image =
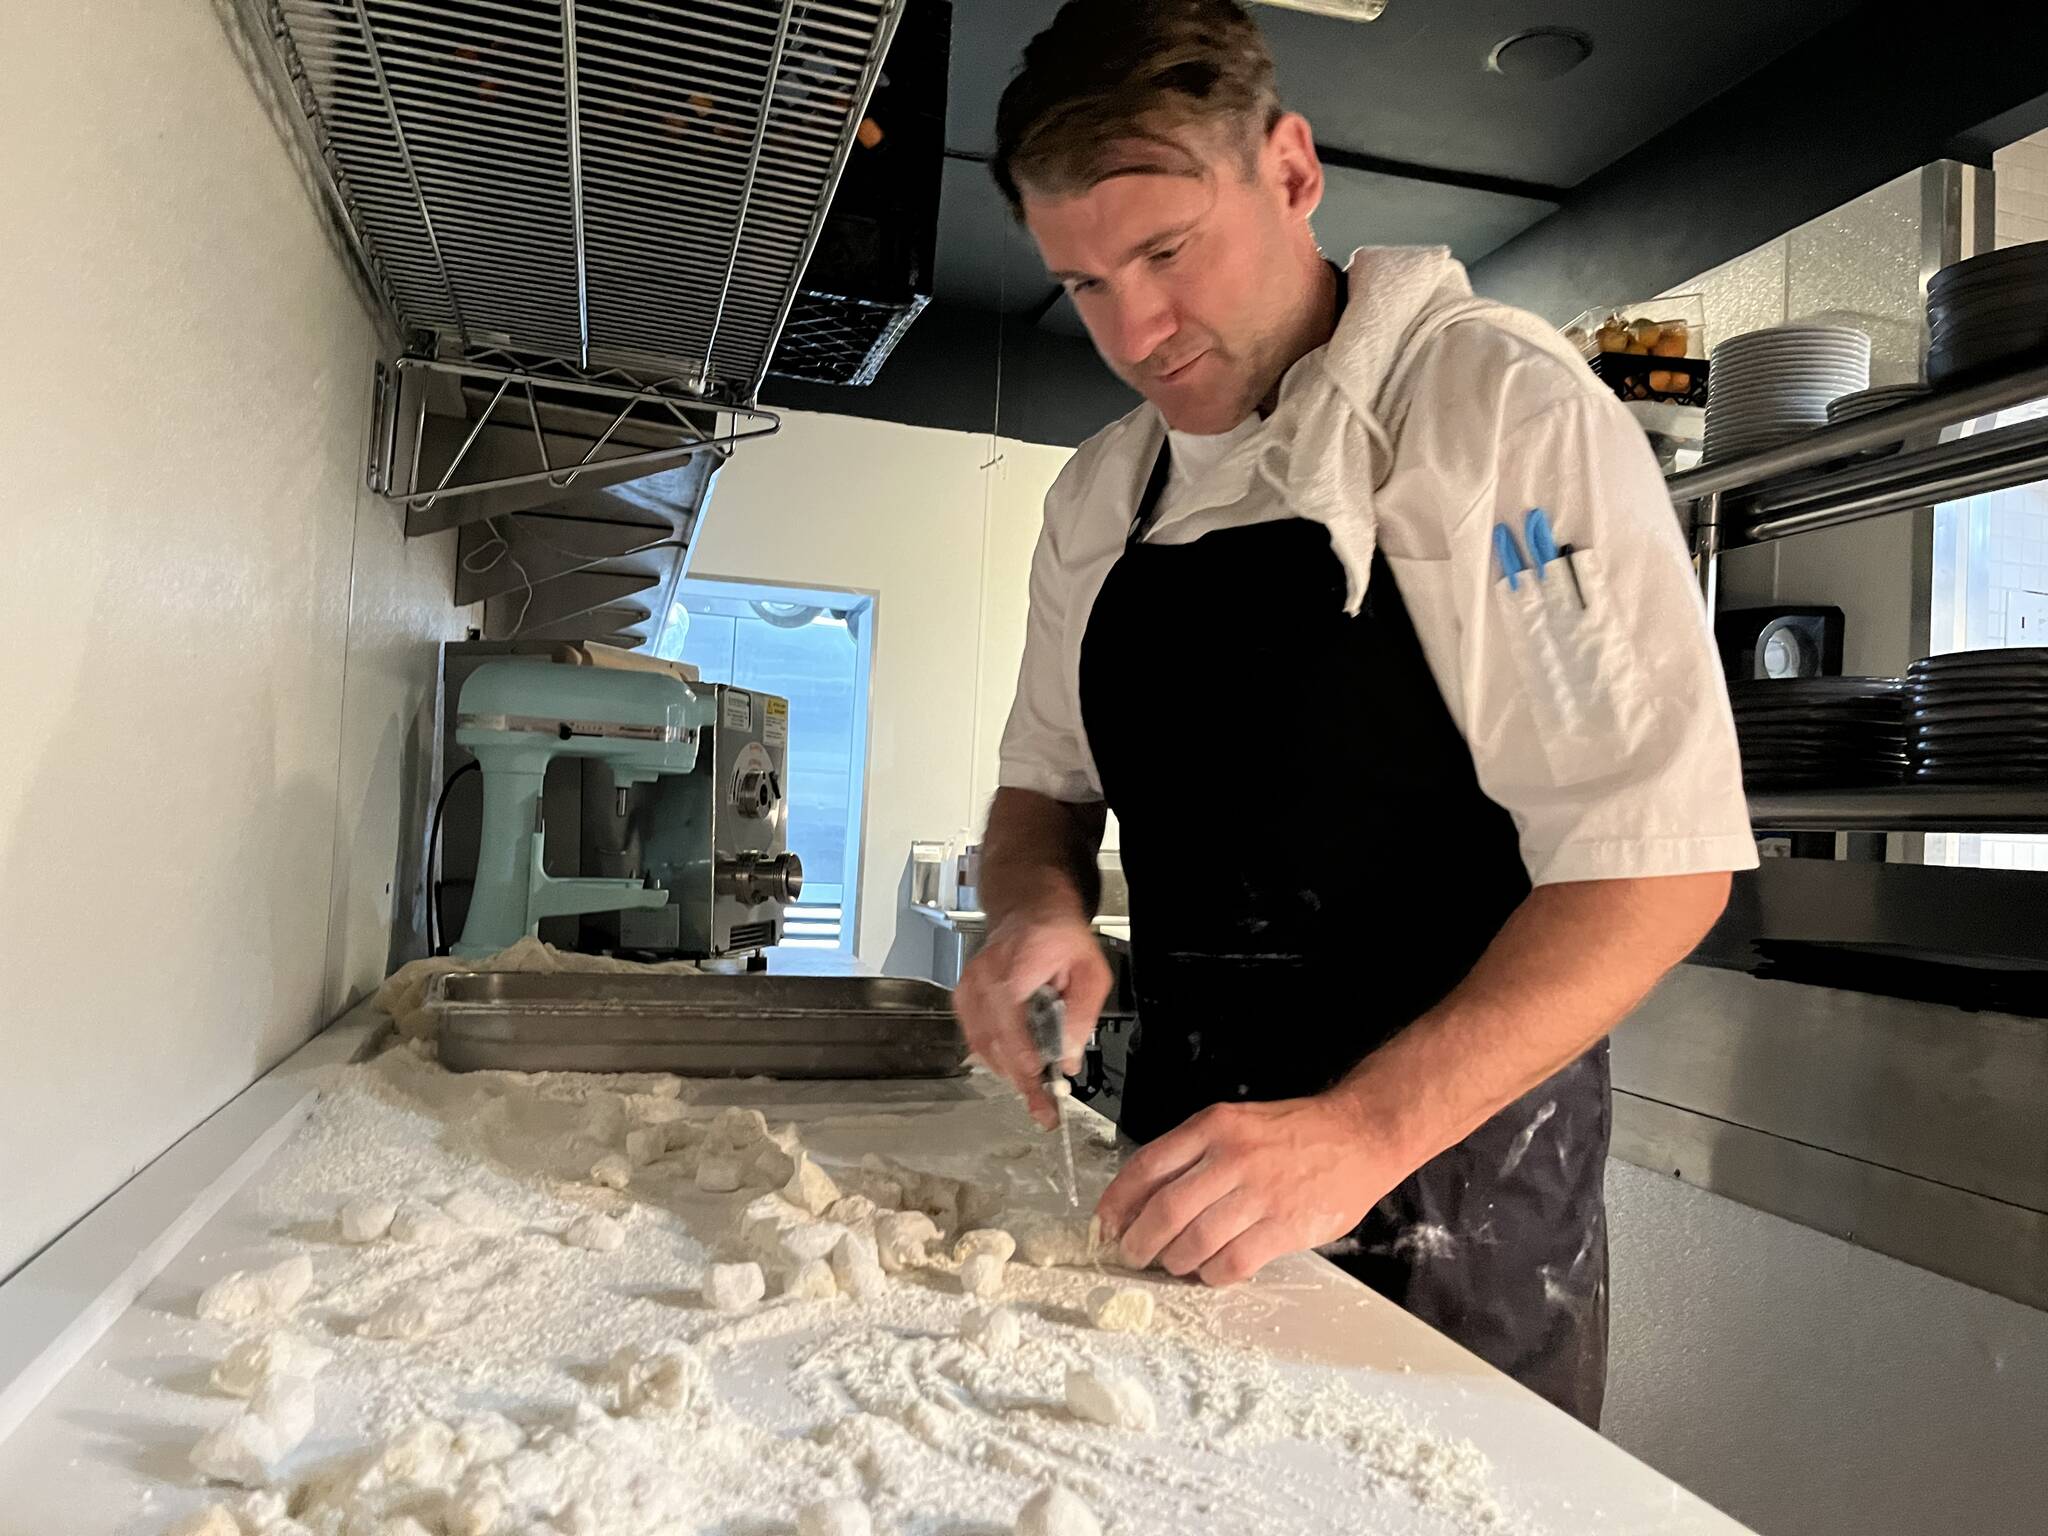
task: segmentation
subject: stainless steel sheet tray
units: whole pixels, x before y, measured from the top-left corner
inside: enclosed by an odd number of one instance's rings
[[[965,1071],[966,1046],[953,1014],[948,990],[929,981],[908,978],[747,975],[456,973],[436,978],[429,996],[440,1015],[440,1059],[453,1070],[667,1072],[690,1076],[866,1079],[951,1077]]]

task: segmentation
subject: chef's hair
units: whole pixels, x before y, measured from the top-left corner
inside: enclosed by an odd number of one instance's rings
[[[1025,49],[1022,67],[1003,92],[998,108],[992,174],[1015,214],[1021,217],[1024,191],[1072,195],[1119,175],[1150,173],[1201,175],[1206,159],[1185,141],[1191,130],[1230,135],[1250,173],[1259,147],[1281,115],[1272,56],[1258,27],[1238,0],[1070,0]]]

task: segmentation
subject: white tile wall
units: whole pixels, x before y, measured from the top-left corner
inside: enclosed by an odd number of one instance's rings
[[[1994,155],[1997,191],[1995,219],[1997,243],[2000,247],[2048,239],[2048,131],[2020,141]]]

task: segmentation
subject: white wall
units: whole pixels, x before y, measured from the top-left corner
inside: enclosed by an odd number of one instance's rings
[[[870,743],[858,944],[861,957],[890,971],[922,975],[930,965],[932,930],[906,908],[909,844],[979,828],[995,784],[996,752],[1021,657],[1029,563],[1045,493],[1069,450],[968,434],[824,415],[789,413],[780,435],[741,448],[720,475],[691,565],[692,575],[869,592],[876,597]]]
[[[10,340],[0,424],[0,720],[0,1048],[7,1102],[0,1119],[0,1275],[4,1275],[381,975],[388,955],[402,799],[426,779],[417,717],[433,674],[433,637],[456,632],[449,542],[404,545],[395,511],[358,491],[374,328],[213,7],[12,0],[0,28],[9,86],[0,95],[0,327]]]
[[[1616,1443],[1767,1536],[1964,1536],[2038,1528],[2048,1503],[2048,1315],[1648,1171],[1610,1163],[1612,1366],[1604,1429]]]

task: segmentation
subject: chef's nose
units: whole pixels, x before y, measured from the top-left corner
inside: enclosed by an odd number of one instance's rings
[[[1177,330],[1177,322],[1172,305],[1160,289],[1149,283],[1136,283],[1121,289],[1112,301],[1113,309],[1110,324],[1110,347],[1115,361],[1129,369],[1135,369],[1162,347]]]

